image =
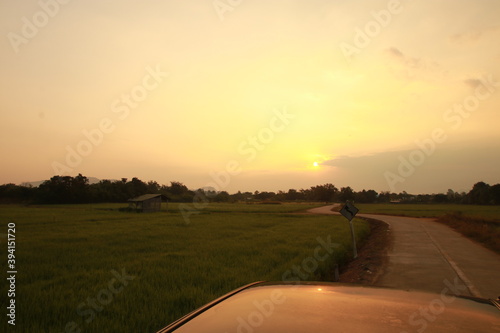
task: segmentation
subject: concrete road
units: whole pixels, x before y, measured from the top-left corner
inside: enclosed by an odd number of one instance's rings
[[[493,252],[466,238],[450,228],[431,219],[365,214],[359,214],[356,216],[371,218],[383,221],[389,225],[393,238],[393,246],[388,252],[388,264],[376,285],[401,289],[420,290],[441,293],[441,292],[495,299],[500,296],[500,255]],[[331,211],[332,205],[308,210],[312,213],[323,214],[339,214]]]

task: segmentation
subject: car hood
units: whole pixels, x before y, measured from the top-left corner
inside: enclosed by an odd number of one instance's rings
[[[462,298],[450,295],[330,283],[308,283],[294,284],[272,283],[257,283],[242,288],[219,299],[177,321],[160,332],[236,332],[240,333],[269,332],[395,332],[500,332],[500,311],[488,300]]]

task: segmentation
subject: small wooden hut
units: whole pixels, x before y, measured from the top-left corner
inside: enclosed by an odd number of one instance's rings
[[[160,194],[146,194],[138,197],[134,198],[128,200],[130,209],[139,212],[157,212],[161,210],[161,205],[162,201],[168,202],[168,198],[164,195]]]

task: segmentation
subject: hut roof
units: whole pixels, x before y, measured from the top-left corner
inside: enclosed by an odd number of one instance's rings
[[[144,201],[158,197],[161,197],[162,200],[168,200],[168,197],[162,194],[145,194],[135,198],[129,199],[128,202],[140,202]]]

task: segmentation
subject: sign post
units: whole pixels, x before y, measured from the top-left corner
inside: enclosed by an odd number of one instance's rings
[[[359,211],[359,209],[355,207],[355,206],[348,202],[347,202],[340,211],[340,212],[344,217],[348,219],[350,227],[352,239],[353,247],[353,257],[357,259],[357,252],[355,236],[352,220]]]

